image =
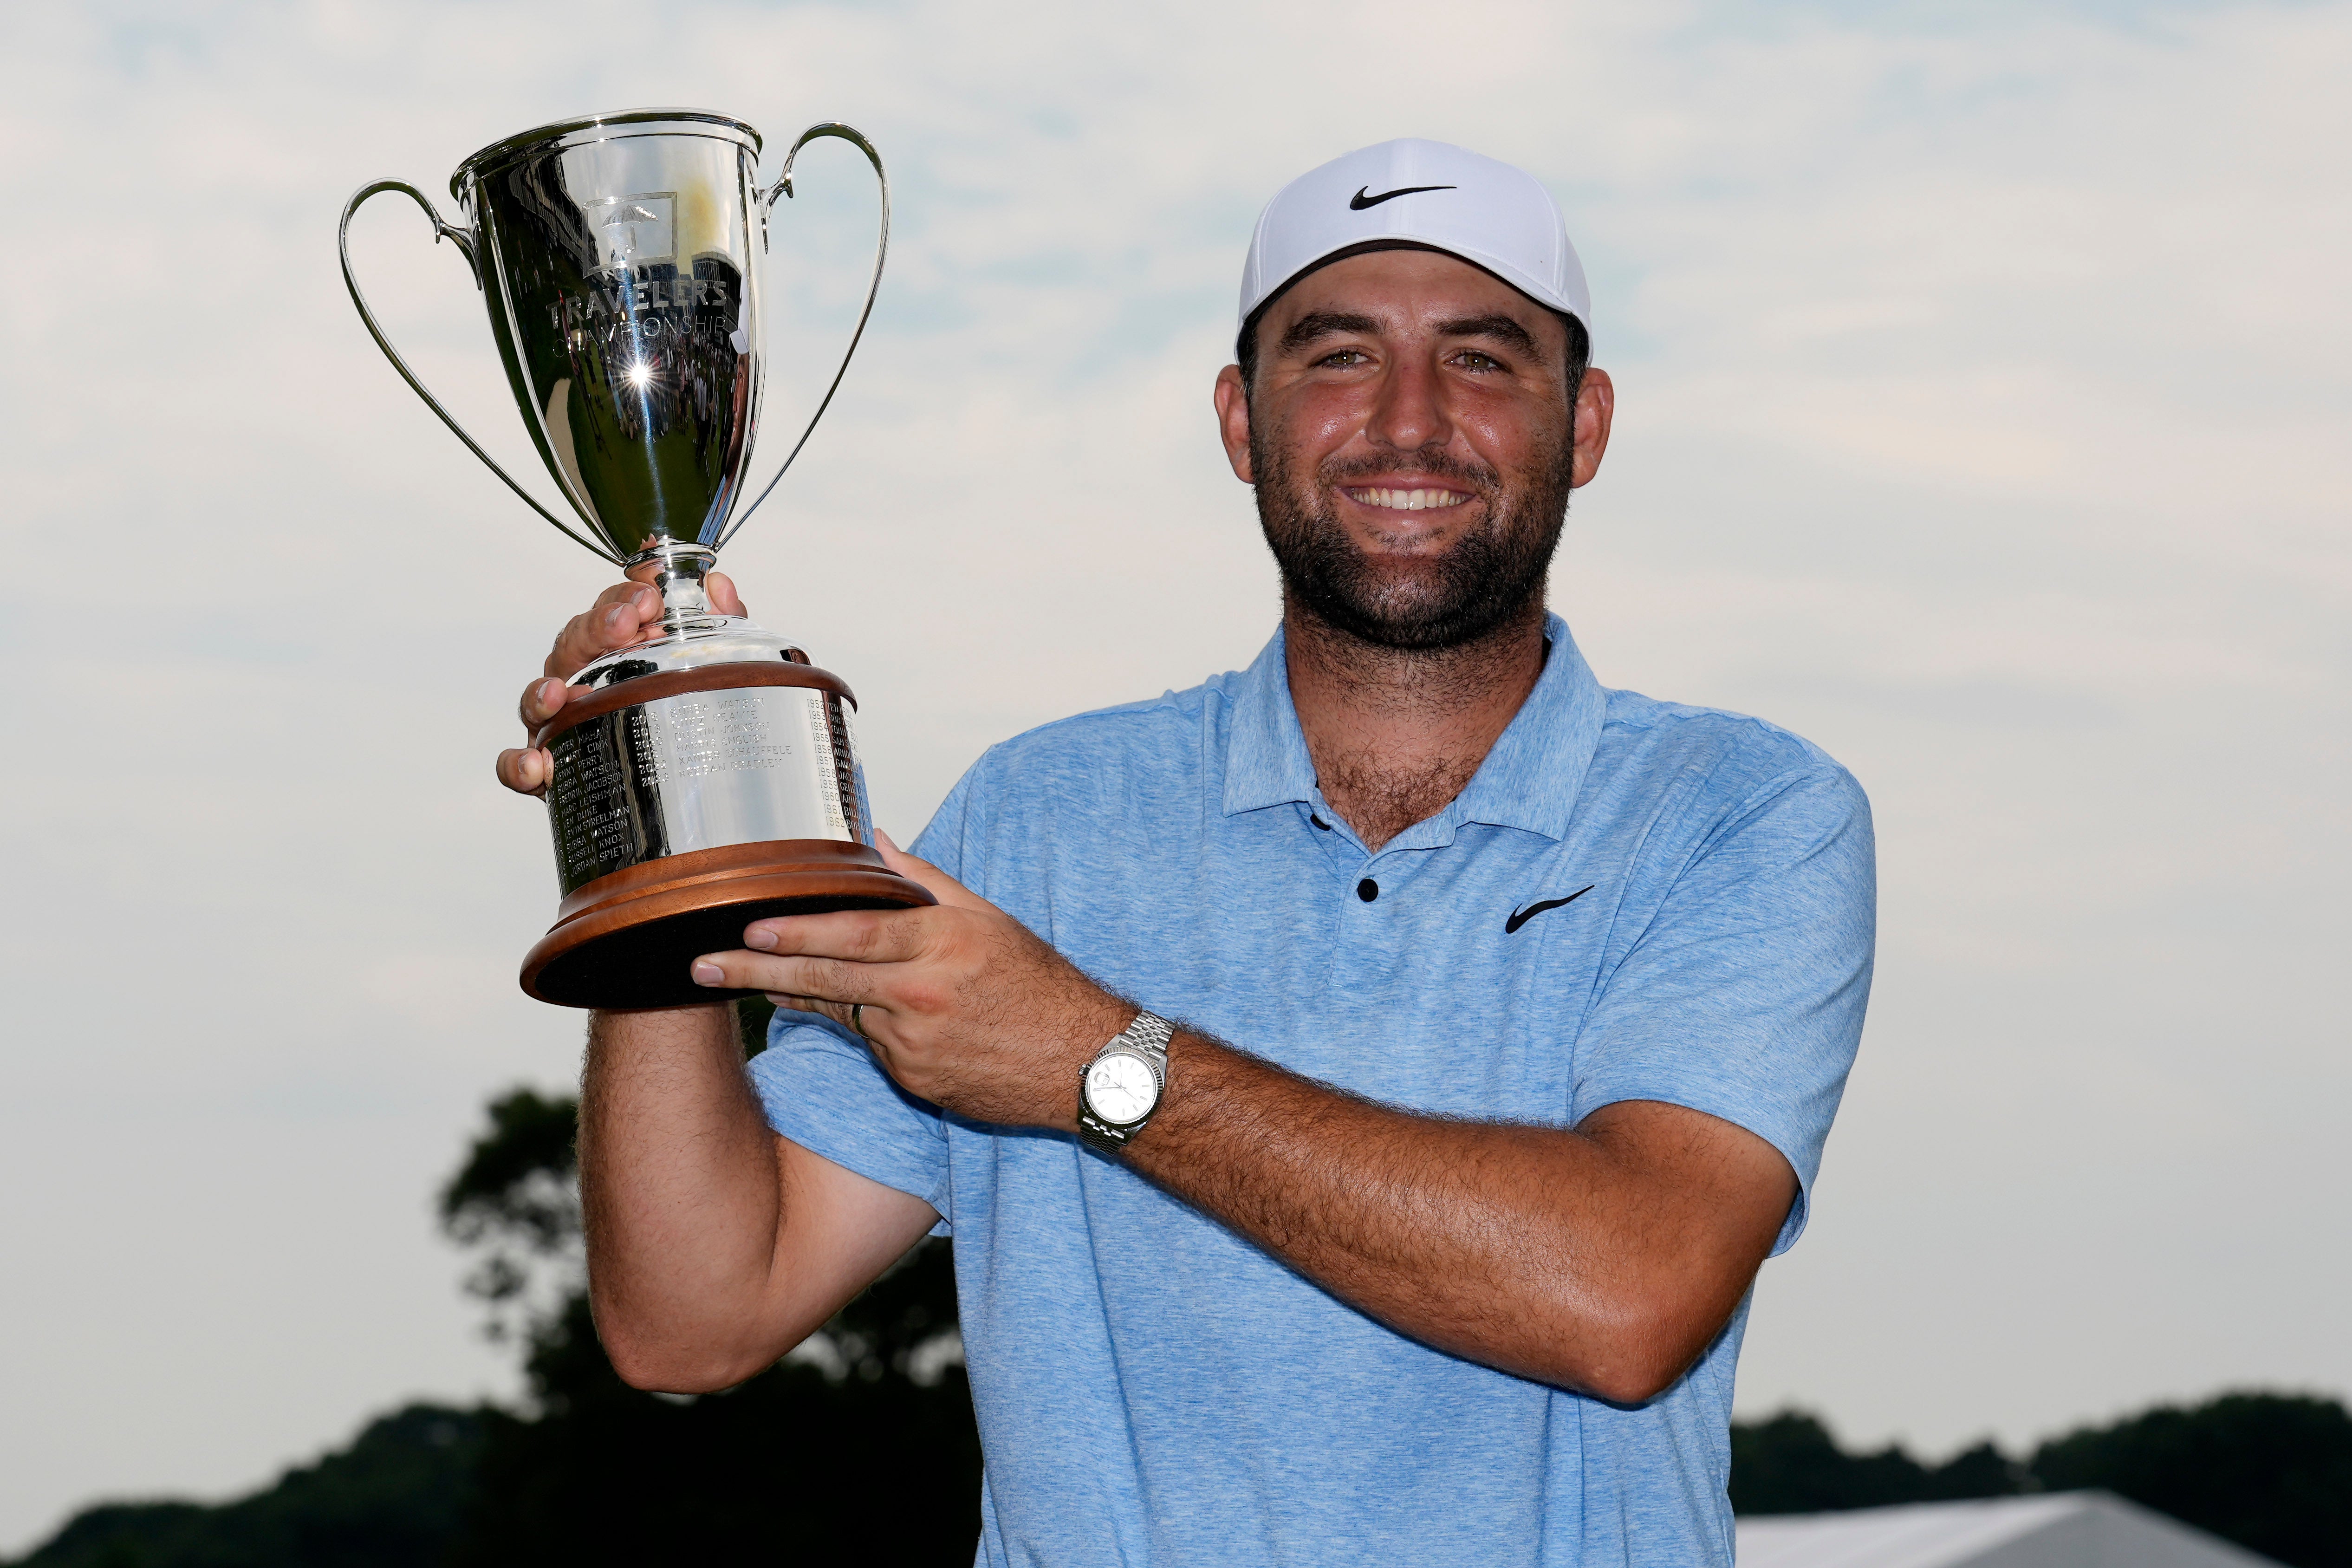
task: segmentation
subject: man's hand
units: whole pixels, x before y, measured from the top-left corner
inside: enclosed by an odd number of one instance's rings
[[[599,595],[592,608],[569,621],[557,635],[540,678],[526,688],[518,708],[527,741],[579,692],[565,685],[565,678],[608,652],[641,642],[663,613],[660,592],[643,581],[617,583]],[[501,751],[495,765],[499,782],[520,794],[541,795],[552,775],[552,760],[548,751],[526,746]],[[731,579],[715,571],[705,577],[703,584],[714,608],[728,616],[747,614]],[[658,568],[650,562],[633,574],[650,577]]]
[[[885,837],[880,846],[888,868],[919,882],[940,901],[934,908],[785,917],[754,923],[746,930],[747,948],[697,959],[693,976],[707,986],[764,990],[781,1006],[824,1015],[849,1026],[853,1006],[863,1005],[855,1024],[891,1078],[913,1095],[980,1121],[1075,1130],[1079,1073],[1101,1046],[1132,1021],[1137,1009],[1098,986],[1024,926],[929,863],[905,854]]]

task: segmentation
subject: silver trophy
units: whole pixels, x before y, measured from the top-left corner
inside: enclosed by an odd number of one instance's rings
[[[719,550],[781,479],[833,398],[870,314],[888,241],[887,178],[873,145],[848,125],[820,122],[795,140],[773,184],[759,184],[760,132],[734,118],[688,110],[642,110],[565,121],[499,142],[459,164],[450,188],[467,226],[447,224],[414,185],[383,180],[362,187],[344,207],[339,234],[344,279],[367,329],[404,379],[491,470],[558,530],[625,571],[651,564],[666,609],[656,634],[571,675],[574,697],[532,740],[554,757],[547,796],[562,899],[555,923],[526,956],[520,984],[534,997],[565,1005],[621,1008],[685,1005],[728,995],[692,984],[688,966],[696,954],[738,947],[746,921],[779,914],[931,904],[929,893],[881,863],[851,734],[851,689],[784,638],[712,610],[702,583]],[[822,136],[845,140],[866,153],[882,184],[882,221],[871,286],[845,356],[809,423],[766,486],[738,509],[760,412],[764,370],[757,258],[801,147]],[[361,204],[387,190],[409,195],[471,266],[510,385],[533,443],[585,532],[540,505],[435,399],[384,337],[352,272],[347,229]]]

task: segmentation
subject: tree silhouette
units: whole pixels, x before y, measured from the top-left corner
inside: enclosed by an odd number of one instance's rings
[[[2103,1488],[2298,1568],[2352,1568],[2352,1414],[2340,1402],[2305,1395],[2234,1393],[2189,1408],[2162,1406],[2105,1427],[2083,1429],[2041,1445],[2031,1462],[2033,1475],[2045,1490]]]
[[[575,1100],[517,1088],[488,1106],[489,1127],[438,1195],[443,1232],[478,1258],[463,1286],[489,1309],[486,1331],[497,1342],[525,1334],[562,1315],[568,1294],[581,1288],[584,1268],[582,1215],[577,1188]]]
[[[1897,1503],[2009,1495],[2031,1484],[2023,1467],[2001,1455],[1991,1443],[1979,1444],[1939,1466],[1924,1465],[1897,1445],[1873,1453],[1853,1454],[1841,1448],[1817,1416],[1789,1411],[1761,1422],[1733,1425],[1730,1498],[1737,1513],[1758,1514],[1827,1511]]]
[[[471,1502],[483,1437],[477,1413],[419,1405],[371,1423],[349,1447],[289,1472],[274,1485],[252,1496],[214,1507],[182,1501],[106,1503],[82,1511],[21,1563],[20,1568],[421,1568],[442,1562]]]
[[[2102,1489],[2116,1493],[2295,1568],[2352,1568],[2352,1415],[2340,1402],[2307,1395],[2238,1392],[2193,1407],[2159,1407],[2108,1426],[2084,1427],[2042,1444],[2027,1461],[2011,1460],[1988,1442],[1931,1468],[1895,1446],[1867,1454],[1843,1451],[1820,1419],[1797,1411],[1733,1426],[1731,1496],[1736,1512],[1750,1514],[1808,1512],[2023,1492]]]
[[[585,1563],[691,1559],[748,1552],[768,1562],[828,1563],[854,1557],[908,1563],[969,1563],[977,1540],[981,1453],[960,1358],[951,1255],[945,1241],[929,1237],[831,1321],[804,1352],[719,1395],[660,1396],[628,1388],[613,1370],[593,1333],[581,1267],[574,1100],[519,1089],[491,1103],[488,1126],[440,1196],[445,1230],[480,1258],[466,1286],[489,1308],[491,1333],[523,1344],[530,1413],[486,1411],[472,1496],[446,1561],[462,1566],[551,1559]],[[760,1036],[747,1019],[747,1051]]]

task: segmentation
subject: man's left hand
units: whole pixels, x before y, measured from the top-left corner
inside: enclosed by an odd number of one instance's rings
[[[940,901],[935,907],[887,911],[851,911],[768,919],[747,927],[744,950],[706,955],[693,963],[694,979],[715,988],[762,990],[781,1007],[822,1014],[863,1034],[888,1075],[909,1093],[975,1121],[1075,1130],[1079,1073],[1101,1046],[1131,1022],[1136,1009],[1101,988],[1023,924],[928,862],[905,854],[885,837],[878,844],[888,868],[920,883]]]

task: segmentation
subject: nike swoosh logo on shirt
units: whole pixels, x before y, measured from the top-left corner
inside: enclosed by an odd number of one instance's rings
[[[1589,885],[1574,893],[1562,898],[1537,902],[1515,912],[1507,919],[1505,929],[1506,934],[1514,933],[1529,920],[1541,913],[1572,902],[1597,885]]]
[[[1436,185],[1422,187],[1402,187],[1368,197],[1368,187],[1361,187],[1349,204],[1350,210],[1364,210],[1408,194],[1459,188],[1453,185]]]

